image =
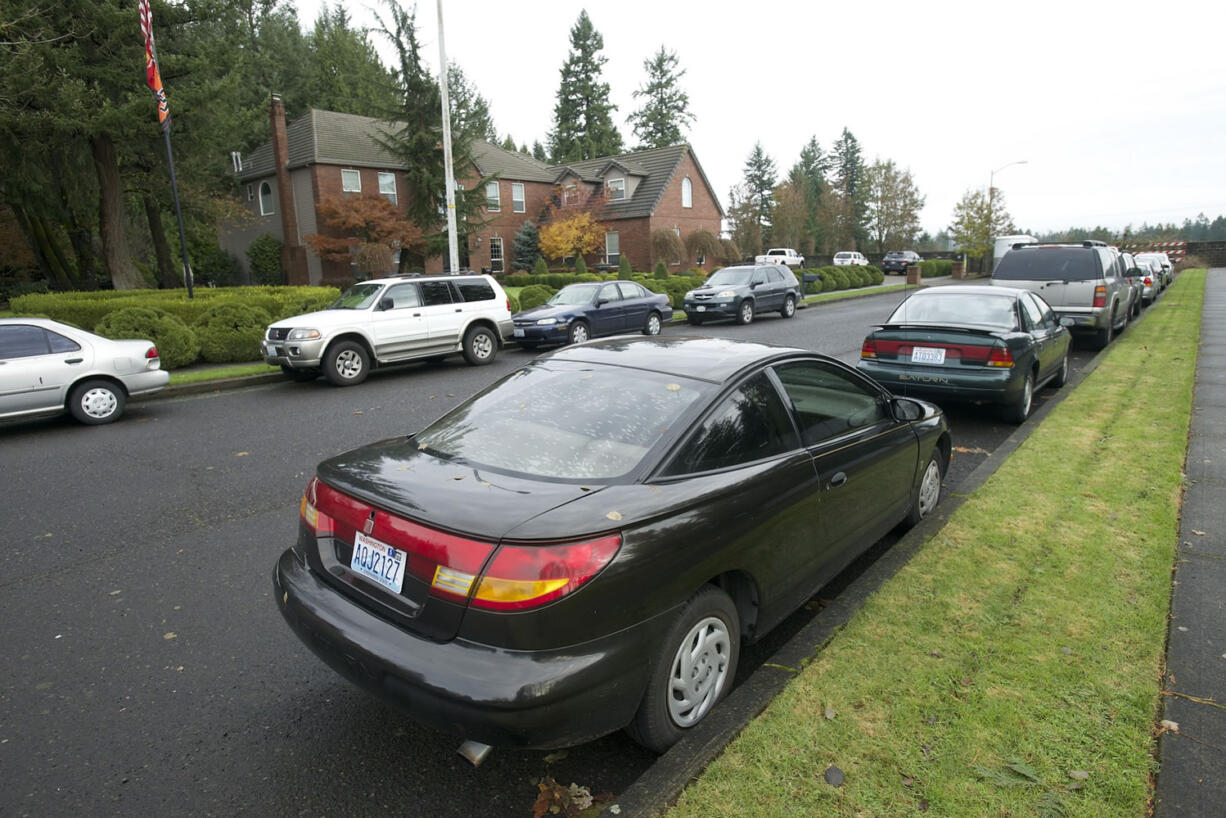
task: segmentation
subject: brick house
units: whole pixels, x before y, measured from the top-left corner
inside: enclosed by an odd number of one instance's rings
[[[472,145],[473,165],[455,169],[458,184],[469,187],[489,178],[482,224],[461,234],[461,263],[470,268],[499,273],[511,271],[513,239],[526,220],[541,221],[551,203],[579,206],[593,196],[602,196],[592,213],[606,229],[605,251],[584,257],[589,265],[618,263],[621,254],[627,254],[637,269],[648,270],[653,262],[649,236],[658,229],[673,230],[683,239],[698,229],[719,235],[724,212],[692,149],[685,144],[554,166],[482,141]],[[258,236],[269,233],[282,242],[282,265],[291,284],[351,283],[354,275],[350,264],[322,259],[305,244],[305,235],[329,232],[319,216],[318,205],[327,198],[377,192],[404,210],[403,163],[380,144],[383,136],[395,130],[395,124],[373,118],[313,109],[288,124],[280,98],[273,96],[270,113],[271,141],[236,159],[236,175],[251,218],[223,227],[221,243],[247,273],[246,250]],[[713,259],[687,258],[670,260],[674,269],[713,265]],[[443,260],[438,256],[425,259],[425,272],[442,272]]]

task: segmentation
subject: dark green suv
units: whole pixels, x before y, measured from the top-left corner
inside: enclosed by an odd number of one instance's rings
[[[738,324],[749,324],[758,313],[777,311],[786,319],[794,315],[800,296],[800,284],[788,267],[773,265],[745,265],[726,267],[712,274],[702,286],[686,293],[683,304],[688,322],[697,325],[709,319],[734,318]]]

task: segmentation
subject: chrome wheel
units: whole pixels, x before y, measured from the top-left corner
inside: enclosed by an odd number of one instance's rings
[[[346,349],[336,356],[335,366],[335,370],[340,377],[345,380],[351,380],[357,377],[363,369],[364,363],[360,354],[356,350]]]
[[[746,325],[752,322],[754,315],[754,304],[750,301],[745,299],[739,307],[737,321],[739,324]]]
[[[74,419],[81,423],[89,425],[98,425],[112,422],[120,417],[124,410],[126,395],[120,387],[109,382],[101,380],[91,380],[77,385],[70,393],[66,407]]]
[[[670,718],[679,727],[689,727],[703,718],[718,699],[727,682],[731,652],[731,638],[724,621],[716,617],[706,617],[693,626],[682,641],[673,660],[670,676],[670,691],[668,706]]]
[[[570,329],[569,337],[572,344],[580,344],[589,340],[589,331],[587,325],[582,322],[576,322]]]
[[[475,356],[482,359],[490,357],[493,353],[494,349],[492,338],[487,334],[481,333],[474,337],[471,347]]]
[[[936,506],[939,499],[941,483],[941,475],[940,468],[936,460],[932,458],[929,462],[922,479],[917,500],[917,509],[921,519],[929,514]]]
[[[795,313],[796,307],[795,300],[789,295],[785,300],[781,311],[784,318],[791,318]]]
[[[660,333],[662,325],[661,319],[658,314],[653,312],[648,315],[643,332],[645,335],[654,336]]]
[[[91,419],[97,421],[105,420],[114,414],[118,406],[118,400],[112,388],[101,386],[97,386],[89,389],[80,396],[79,403],[82,413]]]

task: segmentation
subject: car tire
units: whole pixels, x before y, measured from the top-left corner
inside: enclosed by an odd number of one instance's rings
[[[1114,315],[1107,321],[1107,326],[1102,329],[1097,331],[1095,338],[1096,345],[1098,349],[1105,349],[1110,343],[1114,337]]]
[[[1033,403],[1034,383],[1034,373],[1027,373],[1023,386],[1022,395],[1017,401],[1004,407],[1003,414],[1005,420],[1010,423],[1019,424],[1023,423],[1030,415]]]
[[[580,344],[585,342],[590,339],[590,329],[586,321],[576,320],[570,326],[568,332],[568,344]]]
[[[492,330],[484,326],[476,326],[469,329],[463,338],[463,355],[467,363],[474,366],[487,365],[495,359],[498,349],[498,340]]]
[[[749,298],[742,301],[737,310],[736,323],[742,325],[747,325],[753,322],[754,314],[754,304]]]
[[[78,422],[88,425],[99,425],[112,422],[122,415],[126,402],[126,393],[122,388],[109,381],[98,379],[83,382],[72,389],[68,402],[68,408],[71,415]]]
[[[708,584],[691,597],[661,643],[651,663],[647,687],[637,712],[627,731],[636,742],[657,753],[663,753],[706,717],[712,709],[731,689],[739,657],[740,643],[739,619],[735,604],[723,590]]]
[[[1140,317],[1142,309],[1142,298],[1139,296],[1135,298],[1133,305],[1132,317],[1136,318]]]
[[[780,311],[781,316],[786,319],[792,318],[795,314],[796,308],[796,303],[795,298],[791,295],[786,296],[782,307]]]
[[[687,314],[686,319],[689,324],[696,326],[701,326],[704,321],[704,317],[696,314]]]
[[[1068,382],[1070,363],[1067,351],[1063,358],[1059,369],[1050,382],[1052,386],[1058,388],[1063,386]]]
[[[914,526],[931,513],[939,501],[943,472],[939,450],[934,450],[928,462],[912,502],[910,510],[906,519],[908,526]]]
[[[655,336],[660,334],[662,326],[662,319],[659,313],[653,311],[648,313],[642,332],[645,336]]]
[[[324,375],[334,385],[343,387],[356,385],[362,383],[370,372],[370,358],[365,348],[357,341],[340,341],[330,346],[325,354]]]
[[[301,383],[312,382],[319,376],[320,372],[318,369],[303,369],[292,367],[285,365],[281,365],[281,370],[286,377],[295,382]]]

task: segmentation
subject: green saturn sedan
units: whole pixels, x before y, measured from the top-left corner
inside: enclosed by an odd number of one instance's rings
[[[950,401],[981,402],[999,405],[1006,420],[1021,424],[1030,414],[1035,390],[1047,384],[1058,387],[1067,382],[1071,333],[1041,297],[1027,290],[1002,287],[948,286],[917,291],[896,308],[885,323],[868,335],[863,344],[858,368],[898,395],[923,397],[939,403]]]

